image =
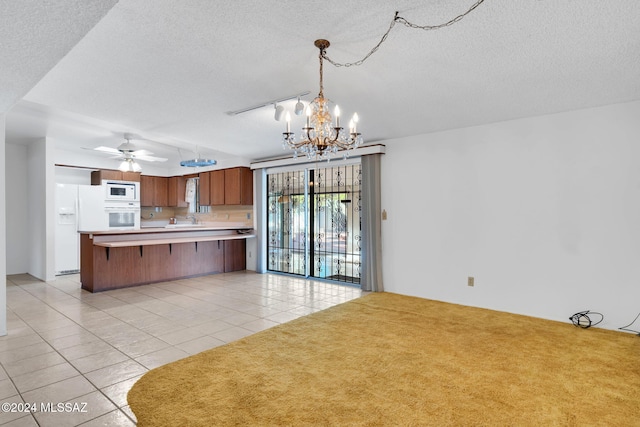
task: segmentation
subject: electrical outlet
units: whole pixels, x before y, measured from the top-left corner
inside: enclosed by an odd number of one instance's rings
[[[474,277],[468,277],[468,286],[473,287],[474,285]]]
[[[387,212],[388,211],[384,210],[382,212],[382,217],[381,219],[383,220],[387,220]]]
[[[251,219],[251,213],[247,213],[246,215],[246,219]]]

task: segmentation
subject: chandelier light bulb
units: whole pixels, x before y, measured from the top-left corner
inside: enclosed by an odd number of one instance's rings
[[[339,128],[340,126],[340,110],[338,105],[336,105],[334,109],[334,114],[336,118],[336,127]]]
[[[306,109],[306,127],[309,128],[310,126],[310,120],[312,112],[311,107],[309,104]]]
[[[285,116],[286,124],[286,132],[289,133],[290,133],[290,128],[291,116],[288,110]]]

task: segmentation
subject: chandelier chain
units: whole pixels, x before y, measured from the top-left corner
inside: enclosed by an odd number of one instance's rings
[[[323,59],[325,56],[325,49],[320,47],[319,60],[320,65],[319,69],[320,85],[319,97],[324,97],[323,92]]]
[[[399,16],[399,12],[396,11],[393,19],[387,31],[383,35],[378,43],[361,59],[357,61],[349,63],[339,63],[329,58],[324,51],[321,51],[321,58],[323,58],[336,67],[343,67],[360,66],[372,55],[373,55],[386,40],[396,23],[400,22],[407,27],[426,31],[435,30],[450,26],[460,21],[484,2],[484,0],[477,0],[467,11],[455,17],[444,23],[435,25],[418,25],[410,22],[403,17]]]

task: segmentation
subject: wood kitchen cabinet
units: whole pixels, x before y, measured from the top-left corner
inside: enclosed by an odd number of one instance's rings
[[[199,173],[199,177],[200,205],[207,206],[217,206],[225,204],[225,170],[216,170],[212,171]]]
[[[238,205],[253,205],[253,173],[250,168],[244,167],[233,168],[198,173],[199,183],[199,204],[203,206]],[[188,206],[184,199],[187,178],[197,175],[167,177],[145,176],[140,176],[141,207],[184,207]]]
[[[210,172],[200,172],[199,175],[199,204],[202,206],[211,206],[210,187]]]
[[[149,283],[217,273],[222,273],[224,269],[224,246],[223,241],[207,241],[203,242],[192,242],[144,246],[142,260],[143,278],[142,282]]]
[[[94,292],[205,275],[219,273],[244,270],[246,266],[246,239],[254,236],[239,236],[235,229],[229,229],[227,234],[219,234],[220,230],[216,229],[182,230],[172,229],[160,231],[139,230],[133,231],[124,231],[120,234],[112,232],[103,232],[81,233],[80,240],[81,263],[80,276],[83,290]]]
[[[154,197],[154,193],[155,181],[153,176],[145,176],[140,176],[140,203],[141,207],[153,207]]]
[[[141,182],[141,177],[140,172],[124,172],[117,170],[98,170],[91,173],[91,185],[101,185],[102,180],[115,180],[122,181]]]
[[[246,269],[246,239],[238,239],[234,240],[224,240],[224,272],[241,271]]]
[[[186,183],[187,177],[183,176],[177,176],[168,178],[168,192],[167,199],[169,207],[187,207],[188,205],[185,199]]]
[[[162,206],[160,207],[168,206],[168,188],[169,178],[165,177],[154,177],[155,182],[154,191],[154,206]]]
[[[141,240],[135,234],[91,233],[81,233],[80,238],[80,280],[84,289],[90,292],[97,292],[151,283],[161,282],[243,269],[244,264],[240,263],[240,256],[244,257],[245,238],[237,239],[235,235],[220,236],[219,240],[214,234],[206,236],[207,231],[179,231],[146,233],[142,231],[138,235],[145,235],[149,237]],[[227,261],[227,254],[238,259]],[[237,240],[243,244],[226,244]]]
[[[122,180],[125,181],[139,182],[141,176],[140,172],[121,172],[122,174]]]
[[[169,178],[163,177],[145,176],[141,176],[140,187],[140,203],[141,207],[161,207],[168,206],[168,192]]]
[[[214,206],[225,205],[225,170],[216,170],[211,172],[210,173],[210,197],[211,205]]]
[[[250,168],[244,167],[224,169],[224,189],[225,205],[253,205],[253,173]]]

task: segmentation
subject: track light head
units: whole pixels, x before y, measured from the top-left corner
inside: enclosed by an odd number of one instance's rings
[[[275,109],[274,118],[276,121],[280,121],[284,112],[284,107],[280,105],[274,104]]]
[[[294,113],[297,115],[301,115],[303,112],[305,108],[303,103],[301,102],[300,97],[298,97],[297,102],[295,106]]]

